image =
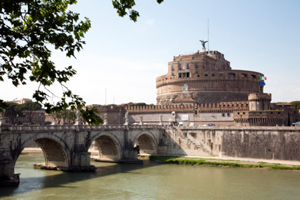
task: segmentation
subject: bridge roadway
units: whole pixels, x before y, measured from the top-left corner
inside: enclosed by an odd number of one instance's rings
[[[40,146],[43,151],[45,159],[45,168],[58,168],[64,171],[87,171],[91,170],[90,161],[90,153],[87,151],[94,141],[99,150],[99,159],[104,161],[123,162],[132,162],[137,161],[138,149],[133,147],[139,145],[140,153],[156,154],[158,150],[158,145],[165,131],[162,126],[156,125],[136,125],[132,126],[124,125],[103,125],[97,126],[79,125],[67,126],[69,125],[31,126],[1,126],[0,127],[0,181],[15,178],[14,167],[17,160],[24,148],[34,141]]]

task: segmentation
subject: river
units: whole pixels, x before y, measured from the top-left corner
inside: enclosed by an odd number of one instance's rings
[[[139,165],[107,163],[91,163],[99,167],[98,171],[91,173],[70,173],[57,171],[33,170],[33,163],[43,162],[43,156],[37,155],[21,155],[18,160],[16,166],[15,173],[21,173],[20,186],[14,188],[8,187],[0,188],[0,196],[1,200],[14,200],[18,199],[22,200],[49,199],[62,200],[71,199],[75,200],[80,199],[133,199],[154,199],[158,200],[169,199],[201,199],[205,200],[236,199],[252,200],[255,199],[276,199],[280,200],[289,199],[300,199],[300,172],[231,168],[227,168],[196,166],[190,166],[166,164],[159,164],[149,161],[145,161],[143,165]]]

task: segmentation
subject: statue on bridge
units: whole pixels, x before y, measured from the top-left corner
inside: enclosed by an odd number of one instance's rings
[[[58,124],[57,121],[57,115],[55,111],[52,115],[52,119],[53,117],[51,125],[57,125]]]
[[[76,112],[76,121],[74,125],[82,125],[82,123],[81,114],[79,109],[77,109]]]
[[[0,126],[3,125],[5,125],[6,121],[5,113],[5,109],[4,108],[2,113],[1,111],[0,118]]]
[[[107,113],[104,113],[104,117],[103,124],[106,125],[108,124],[107,119]]]
[[[125,114],[125,121],[124,125],[129,125],[128,112],[128,110]]]

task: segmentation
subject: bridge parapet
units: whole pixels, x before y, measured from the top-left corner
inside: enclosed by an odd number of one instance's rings
[[[35,125],[33,126],[0,126],[0,134],[4,132],[24,131],[25,132],[31,131],[36,132],[61,131],[65,131],[78,130],[82,131],[103,130],[125,130],[123,129],[131,130],[135,130],[156,129],[160,129],[163,127],[159,125],[102,125],[98,126],[80,125],[70,125],[72,126],[64,125],[53,125],[43,126]]]

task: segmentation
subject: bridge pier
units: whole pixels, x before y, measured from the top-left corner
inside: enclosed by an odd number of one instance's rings
[[[14,166],[15,164],[11,159],[3,158],[0,157],[0,186],[15,186],[19,185],[19,174],[15,174],[14,171]]]

